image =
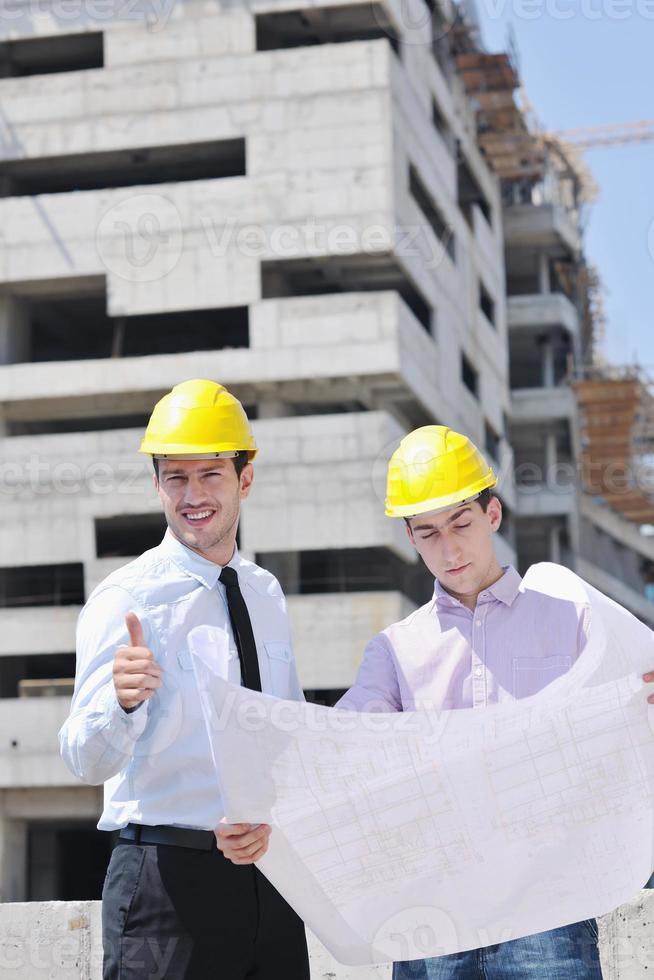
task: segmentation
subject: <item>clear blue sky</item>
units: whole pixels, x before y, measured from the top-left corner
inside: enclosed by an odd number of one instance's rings
[[[546,130],[555,130],[654,118],[654,3],[642,0],[518,0],[476,0],[485,46],[491,51],[506,50],[507,25],[512,23],[518,46],[521,75],[528,97]],[[616,363],[632,362],[635,357],[654,371],[654,147],[654,142],[588,150],[585,155],[600,189],[600,197],[592,207],[586,234],[586,250],[590,260],[598,266],[605,285],[607,324],[605,352]],[[569,19],[562,19],[557,13],[573,12]],[[524,18],[532,12],[539,14],[533,19]]]

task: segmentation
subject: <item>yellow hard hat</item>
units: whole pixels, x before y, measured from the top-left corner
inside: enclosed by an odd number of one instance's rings
[[[389,461],[385,515],[393,517],[409,517],[436,510],[444,509],[476,497],[485,489],[496,485],[497,478],[476,446],[465,436],[441,425],[428,425],[417,429],[407,435]]]
[[[144,436],[139,451],[156,457],[197,458],[224,456],[235,456],[238,452],[247,450],[249,460],[254,459],[257,449],[247,416],[240,402],[223,386],[212,381],[195,379],[179,383],[155,405]]]

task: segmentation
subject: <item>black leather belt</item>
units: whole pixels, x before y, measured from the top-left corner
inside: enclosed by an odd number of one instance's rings
[[[171,845],[204,850],[210,850],[217,846],[214,832],[205,830],[181,828],[163,825],[150,826],[130,823],[119,832],[119,839],[134,843]]]

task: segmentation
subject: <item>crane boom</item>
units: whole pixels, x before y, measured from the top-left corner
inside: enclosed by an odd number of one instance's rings
[[[572,129],[554,132],[550,135],[564,142],[569,145],[583,149],[596,147],[637,143],[654,142],[654,120],[643,120]]]

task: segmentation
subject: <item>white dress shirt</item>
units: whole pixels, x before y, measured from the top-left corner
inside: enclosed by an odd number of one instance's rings
[[[59,732],[60,752],[71,772],[89,784],[104,784],[104,809],[97,829],[116,830],[130,822],[213,829],[224,814],[187,641],[190,630],[203,624],[229,636],[228,680],[240,683],[240,665],[229,618],[224,586],[219,582],[221,567],[184,546],[168,530],[161,544],[110,575],[93,592],[80,614],[77,630],[77,666],[71,713]],[[274,575],[241,557],[236,550],[229,565],[237,571],[242,594],[247,605],[256,642],[263,691],[288,700],[304,700],[293,657],[285,598]],[[124,616],[131,610],[137,614],[143,627],[145,641],[162,669],[162,686],[133,712],[128,713],[118,704],[111,669],[117,648],[129,642]]]

